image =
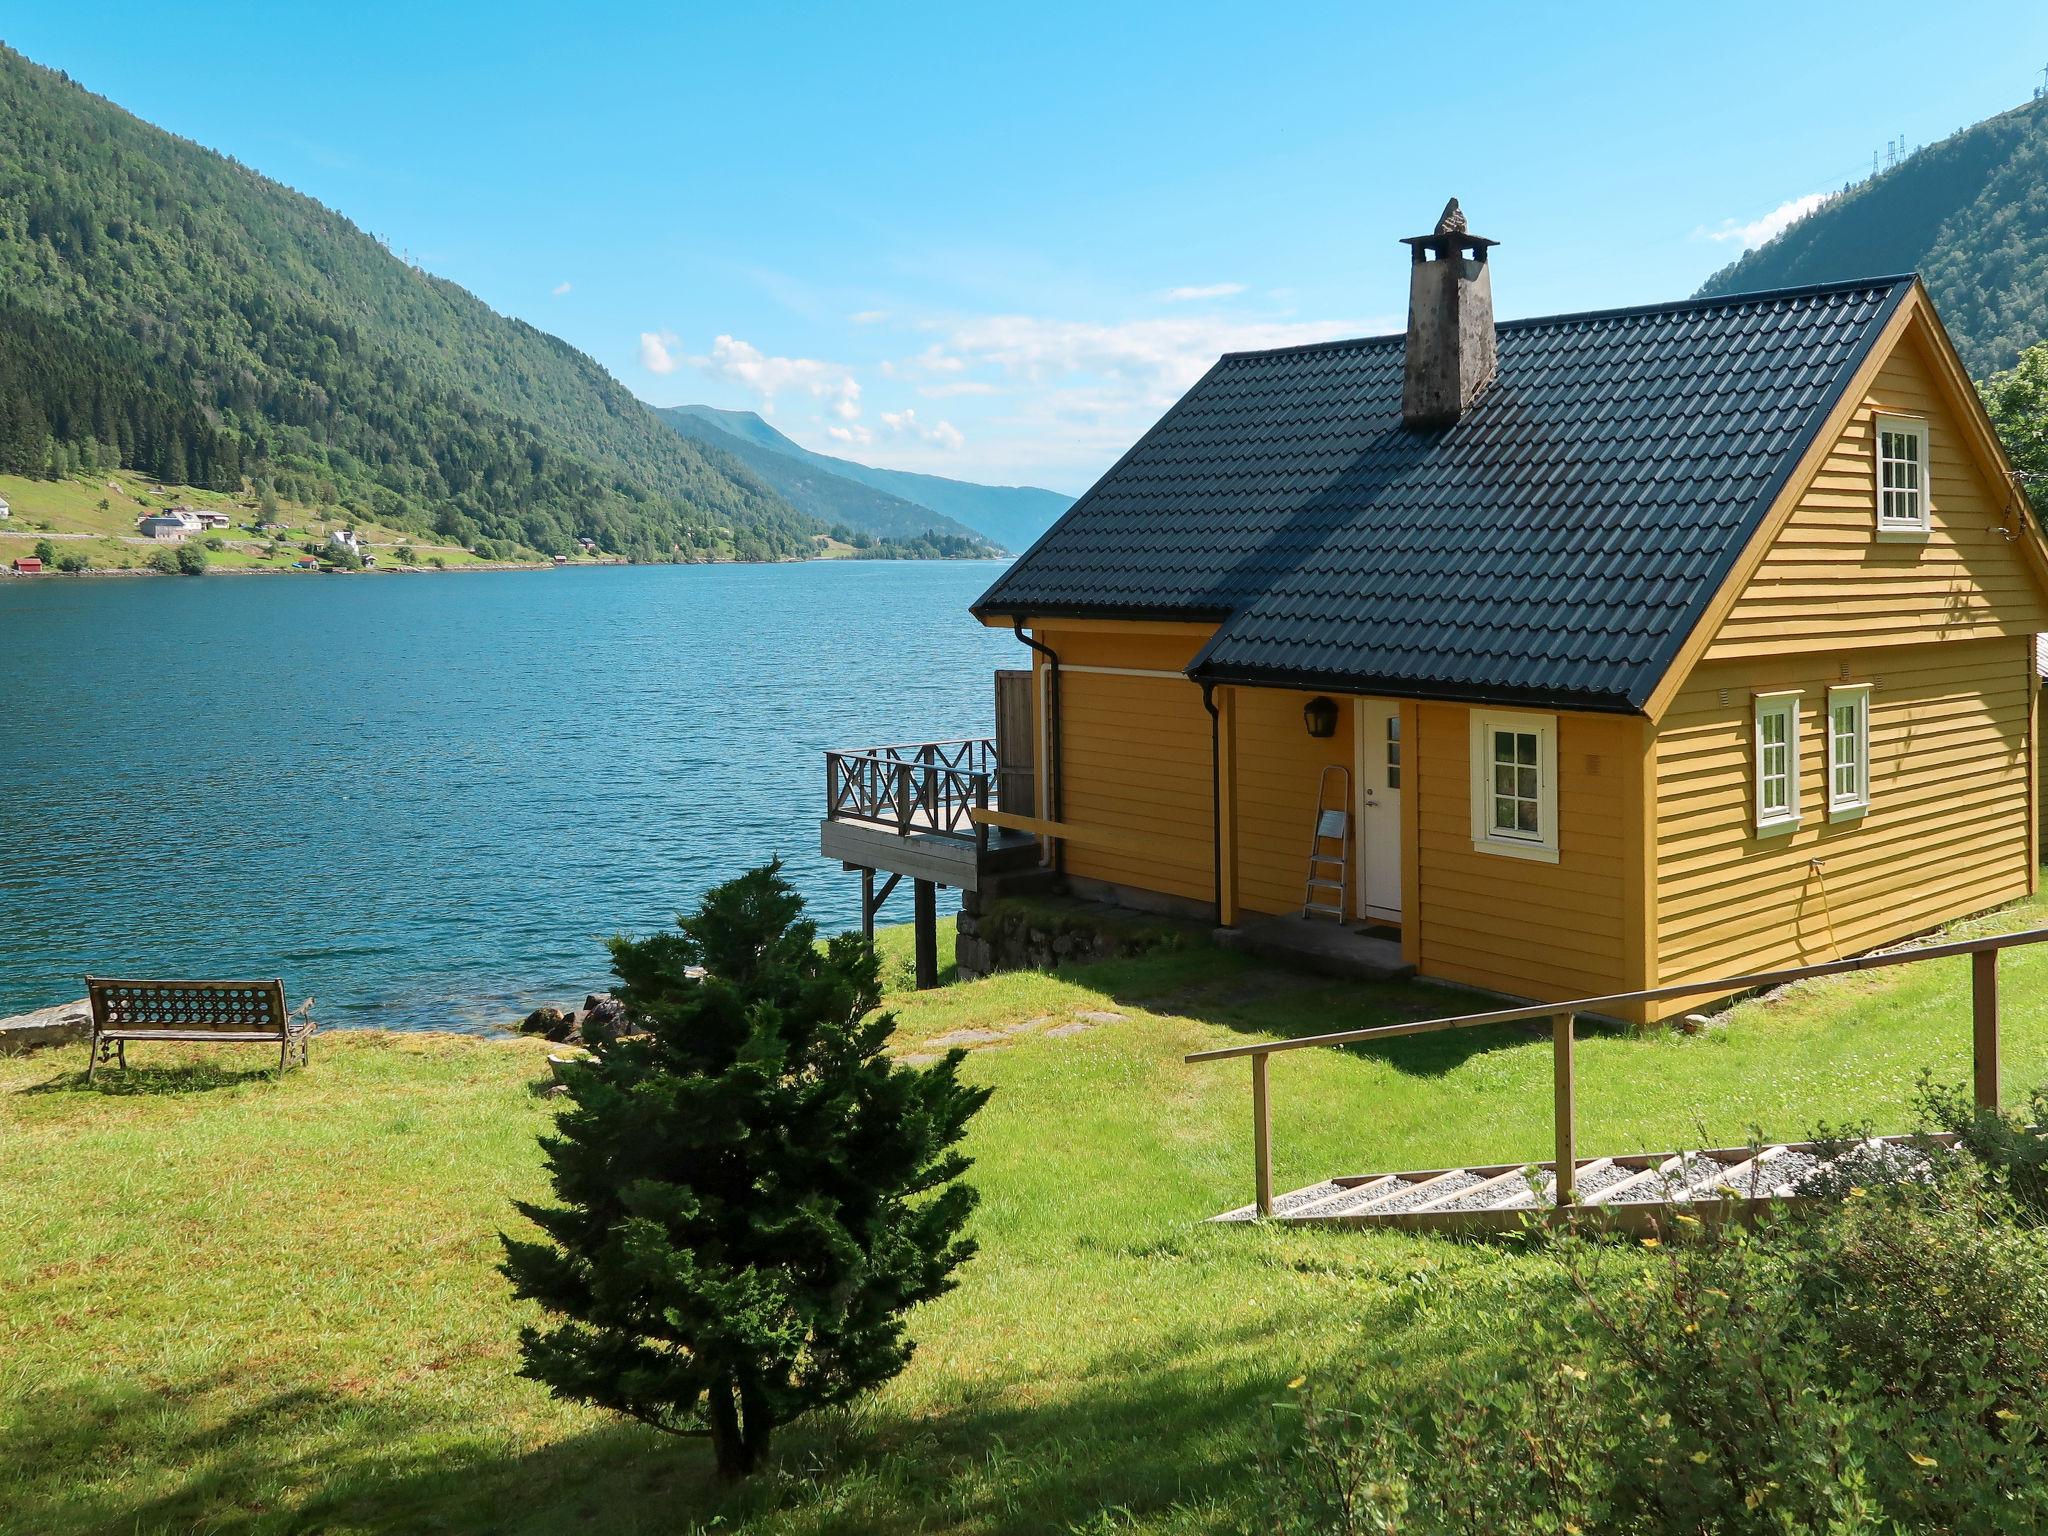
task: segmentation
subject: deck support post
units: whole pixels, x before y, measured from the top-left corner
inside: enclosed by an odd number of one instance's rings
[[[1273,1216],[1272,1170],[1268,1072],[1270,1057],[1262,1052],[1252,1057],[1253,1134],[1255,1173],[1255,1201],[1257,1214],[1261,1219]]]
[[[928,880],[914,880],[914,907],[915,985],[920,991],[937,987],[936,924],[935,884]]]
[[[1984,949],[1972,953],[1973,1054],[1975,1101],[1979,1109],[1995,1111],[1999,1108],[2001,1093],[1997,949]]]
[[[861,871],[861,899],[862,935],[867,944],[872,947],[875,934],[875,870],[864,867]]]
[[[1568,1011],[1553,1016],[1555,1202],[1560,1211],[1571,1206],[1575,1199],[1574,1015]]]

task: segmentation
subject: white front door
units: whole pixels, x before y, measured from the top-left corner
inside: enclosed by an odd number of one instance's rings
[[[1401,797],[1405,768],[1400,705],[1360,699],[1355,706],[1359,841],[1358,916],[1397,923],[1401,918]]]

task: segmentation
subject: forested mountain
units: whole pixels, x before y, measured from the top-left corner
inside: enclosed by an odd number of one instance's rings
[[[116,462],[168,480],[233,489],[241,480],[470,544],[566,553],[580,534],[637,559],[719,554],[762,559],[809,552],[822,525],[793,508],[729,454],[680,437],[587,355],[396,259],[347,219],[232,161],[153,127],[0,46],[0,472],[49,473]]]
[[[762,423],[764,430],[787,449],[768,446],[750,437],[736,436],[698,413],[709,408],[687,406],[655,409],[658,416],[686,438],[731,454],[797,509],[828,523],[881,538],[900,539],[933,533],[960,538],[993,554],[1001,547],[964,524],[926,507],[827,469],[807,459],[799,446]]]
[[[2024,350],[2048,336],[2048,99],[2041,99],[1986,120],[1916,152],[1897,167],[1845,191],[1771,241],[1714,275],[1700,293],[1714,295],[1918,270],[1974,378],[2010,368]]]
[[[805,449],[751,412],[726,410],[699,404],[666,409],[662,414],[674,425],[686,414],[737,439],[798,460],[816,470],[869,486],[952,519],[1010,551],[1020,552],[1029,547],[1072,503],[1074,498],[1036,487],[989,486],[921,473],[877,468]]]

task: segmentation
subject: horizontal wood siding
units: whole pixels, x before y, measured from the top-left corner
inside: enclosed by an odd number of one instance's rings
[[[1097,826],[1144,834],[1153,841],[1153,850],[1143,855],[1092,848],[1077,840],[1067,845],[1065,859],[1070,874],[1199,901],[1213,896],[1211,726],[1197,686],[1178,676],[1129,676],[1071,670],[1063,665],[1061,680],[1062,819],[1078,827]],[[1150,646],[1136,646],[1123,654],[1091,642],[1084,653],[1118,658],[1088,664],[1148,667],[1156,661]],[[1066,661],[1068,648],[1057,635],[1049,637]]]
[[[2048,610],[2018,548],[1998,529],[2008,499],[2004,486],[1986,476],[1964,438],[1962,427],[1937,384],[1919,333],[1907,331],[1705,652],[1703,660],[2022,634],[2048,629]],[[1924,541],[1879,541],[1875,535],[1874,416],[1885,411],[1928,421],[1932,531]]]
[[[2023,895],[2031,888],[2029,801],[2032,640],[2018,637],[1709,662],[1694,670],[1660,723],[1656,741],[1658,983],[1843,958]],[[1753,692],[1800,688],[1800,824],[1792,833],[1760,837],[1754,832]],[[1830,823],[1826,806],[1826,689],[1844,682],[1870,683],[1870,810],[1859,820]]]
[[[1309,840],[1320,775],[1326,763],[1350,768],[1354,749],[1351,700],[1338,697],[1339,717],[1335,735],[1321,740],[1308,735],[1301,709],[1314,695],[1295,691],[1243,688],[1234,690],[1237,871],[1239,902],[1245,912],[1272,914],[1298,912],[1303,904]],[[1357,874],[1350,876],[1355,894]]]
[[[1630,841],[1624,818],[1636,798],[1628,781],[1641,770],[1641,724],[1634,718],[1558,715],[1559,861],[1553,865],[1475,849],[1470,810],[1469,713],[1465,707],[1425,703],[1418,707],[1412,772],[1403,793],[1418,796],[1419,969],[1426,975],[1542,1001],[1636,989],[1642,983],[1629,973],[1625,892]]]

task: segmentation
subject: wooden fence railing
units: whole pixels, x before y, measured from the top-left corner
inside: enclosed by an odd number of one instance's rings
[[[869,822],[892,828],[899,834],[926,833],[975,841],[987,837],[977,829],[973,812],[988,809],[997,766],[995,744],[991,737],[893,745],[850,751],[829,751],[825,754],[827,813],[830,819]]]
[[[1271,1216],[1273,1207],[1269,1072],[1270,1057],[1285,1052],[1496,1024],[1549,1020],[1552,1032],[1556,1203],[1561,1210],[1574,1202],[1573,1177],[1576,1163],[1574,1045],[1576,1015],[1610,1010],[1625,1004],[1744,992],[1817,977],[1900,966],[1965,955],[1971,956],[1974,1081],[1975,1101],[1994,1110],[2000,1103],[1998,953],[2004,949],[2048,942],[2048,928],[2017,933],[1942,943],[1799,967],[1669,985],[1650,989],[1280,1040],[1264,1041],[1191,1053],[1183,1059],[1191,1063],[1250,1057],[1252,1062],[1255,1200],[1260,1216]]]

